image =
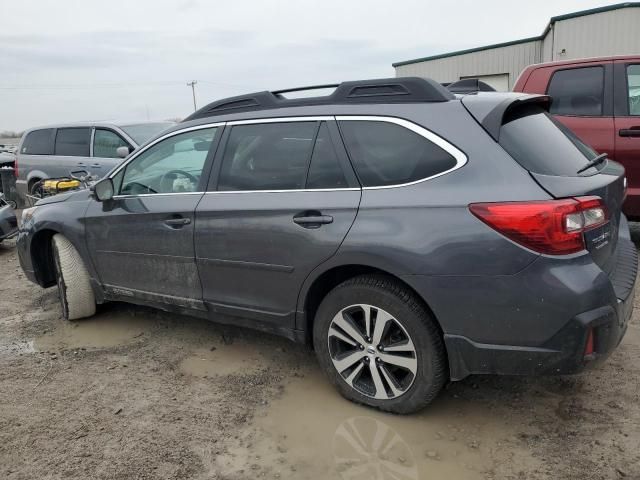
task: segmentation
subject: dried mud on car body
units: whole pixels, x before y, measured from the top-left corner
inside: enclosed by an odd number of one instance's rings
[[[63,322],[55,289],[43,290],[27,281],[20,270],[13,240],[0,245],[0,477],[9,479],[56,478],[174,479],[317,478],[427,479],[432,478],[640,478],[640,312],[637,308],[623,343],[603,366],[579,376],[535,378],[507,377],[472,377],[448,387],[434,404],[419,414],[405,417],[379,413],[341,399],[322,376],[309,349],[272,336],[138,307],[115,304],[100,307],[97,316],[84,322]]]

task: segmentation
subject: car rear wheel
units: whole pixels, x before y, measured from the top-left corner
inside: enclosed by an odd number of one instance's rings
[[[80,319],[94,315],[96,308],[95,297],[90,282],[90,278],[80,254],[67,238],[60,234],[55,234],[53,238],[53,250],[58,290],[64,318],[70,320]]]
[[[314,345],[319,362],[332,382],[344,397],[356,402],[394,413],[410,413],[422,409],[435,398],[447,379],[446,357],[443,341],[434,319],[424,304],[404,285],[387,277],[375,275],[367,275],[353,278],[339,285],[324,298],[316,314],[314,326]]]

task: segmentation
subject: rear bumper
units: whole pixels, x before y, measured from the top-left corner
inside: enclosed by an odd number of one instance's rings
[[[617,309],[607,306],[583,313],[575,317],[542,347],[528,347],[480,344],[461,336],[445,335],[445,343],[448,351],[452,380],[460,380],[471,374],[536,375],[563,374],[573,374],[604,361],[619,344],[627,330],[627,325],[633,310],[633,294],[625,301],[620,303]],[[595,352],[589,356],[584,355],[589,330],[593,330]]]
[[[606,359],[622,340],[633,311],[638,259],[636,248],[629,238],[628,226],[622,219],[616,252],[618,262],[608,276],[585,255],[567,259],[543,257],[516,275],[499,277],[407,277],[407,281],[424,297],[442,326],[448,355],[451,380],[460,380],[471,374],[535,375],[577,373]],[[594,353],[585,357],[585,349],[590,330],[594,335]]]

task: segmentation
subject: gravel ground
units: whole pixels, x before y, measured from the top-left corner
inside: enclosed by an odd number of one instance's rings
[[[148,309],[120,304],[103,305],[94,319],[78,322],[62,321],[55,289],[43,290],[27,281],[19,268],[13,240],[0,244],[0,477],[10,479],[225,479],[270,478],[416,479],[441,478],[640,479],[640,332],[637,309],[623,343],[607,362],[595,370],[577,376],[535,378],[476,376],[448,386],[439,399],[422,413],[406,417],[385,414],[351,404],[337,395],[320,374],[311,350],[276,337]],[[640,227],[634,226],[634,236],[640,238]]]

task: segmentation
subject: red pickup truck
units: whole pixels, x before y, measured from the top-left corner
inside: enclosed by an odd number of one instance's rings
[[[532,65],[523,70],[516,82],[513,90],[519,92],[546,94],[554,98],[549,112],[600,153],[608,153],[608,157],[625,165],[628,186],[627,198],[623,210],[630,219],[640,220],[640,56],[618,56],[554,62]]]

